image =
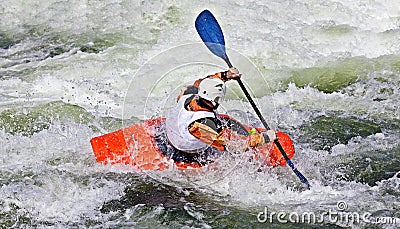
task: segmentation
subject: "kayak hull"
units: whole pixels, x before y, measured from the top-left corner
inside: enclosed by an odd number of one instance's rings
[[[95,137],[90,140],[95,157],[98,162],[105,164],[119,164],[130,165],[139,170],[149,170],[184,169],[195,169],[203,167],[199,163],[193,162],[177,162],[165,155],[158,146],[155,136],[158,130],[157,127],[163,124],[166,118],[160,118],[145,121],[107,134]],[[286,161],[273,142],[270,142],[260,147],[254,149],[255,159],[262,160],[264,164],[273,167],[286,164]],[[294,148],[293,143],[289,136],[282,132],[278,131],[277,134],[278,139],[289,158],[292,158],[294,154]],[[252,127],[240,124],[248,132]],[[256,128],[260,131],[266,131],[261,128]]]

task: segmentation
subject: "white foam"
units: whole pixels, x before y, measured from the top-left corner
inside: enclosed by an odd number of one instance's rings
[[[195,51],[203,53],[201,58],[208,59],[207,64],[179,68],[174,72],[165,71],[171,78],[186,75],[169,83],[159,82],[159,69],[149,69],[148,76],[134,82],[139,88],[151,88],[152,92],[136,90],[133,99],[127,102],[125,97],[134,76],[142,66],[173,47],[200,42],[193,24],[198,12],[207,8],[215,14],[223,29],[229,55],[239,53],[255,62],[259,68],[271,69],[306,68],[347,57],[363,56],[368,58],[400,54],[399,29],[400,10],[397,0],[371,1],[318,0],[304,1],[299,0],[207,1],[194,2],[187,0],[178,2],[168,1],[66,1],[53,0],[49,1],[12,1],[5,3],[0,16],[0,29],[20,43],[7,49],[1,49],[0,110],[16,107],[34,106],[42,102],[58,100],[83,107],[97,116],[123,117],[124,106],[130,107],[125,117],[145,113],[143,107],[148,106],[148,113],[140,118],[163,114],[163,108],[170,107],[181,85],[226,67],[224,62],[215,57],[204,47]],[[98,210],[104,201],[119,197],[126,184],[122,181],[101,178],[96,180],[99,173],[127,173],[130,169],[96,164],[88,140],[96,134],[88,126],[69,123],[51,125],[49,129],[28,137],[9,135],[0,130],[0,168],[17,176],[19,181],[13,180],[0,188],[1,195],[8,204],[13,202],[40,221],[65,222],[78,221],[84,217],[93,218],[101,217]],[[254,166],[241,164],[236,170],[226,170],[223,179],[204,188],[212,198],[214,191],[230,202],[251,208],[263,206],[299,211],[324,210],[334,207],[338,200],[344,200],[353,208],[364,210],[395,209],[395,196],[385,193],[385,189],[398,190],[398,177],[383,181],[373,188],[356,182],[338,181],[320,171],[325,167],[341,161],[332,161],[332,157],[350,155],[361,150],[384,150],[398,141],[398,133],[386,132],[372,135],[360,141],[356,137],[347,144],[334,146],[331,152],[310,150],[302,142],[296,145],[295,165],[311,181],[312,191],[300,191],[298,178],[286,167],[257,173]],[[367,73],[368,80],[353,84],[342,91],[328,94],[311,87],[300,88],[291,83],[286,91],[258,93],[265,96],[255,100],[272,126],[280,125],[293,130],[314,117],[326,112],[356,113],[391,120],[399,116],[398,99],[398,72],[386,71]],[[245,80],[256,93],[267,88],[263,79],[253,80],[241,62],[233,58],[234,66],[240,66]],[[59,44],[67,45],[80,44],[64,54],[46,59],[41,48]],[[247,102],[237,100],[239,94],[231,83],[231,99],[224,104],[223,110],[238,108],[247,111],[252,109]],[[177,178],[182,184],[189,179],[204,184],[208,178],[215,179],[220,174],[211,169],[210,174],[198,178],[191,174],[181,175]],[[97,53],[86,53],[79,50],[79,45],[95,46],[98,41],[116,43]],[[375,79],[392,75],[393,79],[383,83]],[[182,58],[192,53],[194,49],[188,49],[179,53]],[[81,176],[90,177],[85,185],[75,178]],[[169,56],[169,64],[173,64],[177,56]],[[387,89],[393,93],[380,93],[381,89]],[[164,93],[172,100],[162,100]],[[194,211],[193,217],[203,217]],[[154,85],[149,77],[159,83]],[[176,13],[169,11],[175,7]]]

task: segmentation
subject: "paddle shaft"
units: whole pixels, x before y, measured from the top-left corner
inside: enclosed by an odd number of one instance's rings
[[[310,185],[308,181],[297,169],[284,150],[278,139],[275,139],[274,142],[277,147],[288,164],[301,181],[303,183],[307,185],[308,189],[310,189]],[[256,113],[262,123],[267,130],[271,129],[264,118],[251,96],[244,85],[240,78],[238,78],[237,81],[238,82],[240,87]],[[224,59],[224,60],[227,64],[229,68],[233,67],[228,57],[222,59]]]
[[[260,111],[256,105],[254,101],[244,85],[241,79],[239,78],[238,77],[237,82],[238,82],[240,87],[256,113],[262,123],[267,130],[269,130],[271,129],[262,115]],[[228,58],[227,58],[225,59],[224,59],[227,64],[229,68],[232,68],[233,66]]]

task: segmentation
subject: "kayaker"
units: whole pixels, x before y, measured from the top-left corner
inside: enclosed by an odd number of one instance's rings
[[[211,154],[219,154],[215,152],[227,151],[232,145],[236,145],[234,150],[238,150],[236,144],[229,144],[239,139],[245,140],[247,144],[241,145],[243,151],[251,147],[261,146],[267,142],[276,138],[275,131],[271,130],[263,133],[259,133],[253,129],[251,134],[246,133],[246,136],[237,134],[233,128],[234,125],[227,125],[216,110],[224,98],[226,90],[225,82],[238,79],[242,76],[236,68],[229,68],[227,71],[219,72],[201,79],[199,79],[182,91],[177,100],[177,104],[170,112],[166,120],[166,135],[169,142],[173,147],[182,152],[192,155],[197,155],[204,159]]]

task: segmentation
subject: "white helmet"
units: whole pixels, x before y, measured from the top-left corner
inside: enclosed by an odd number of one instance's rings
[[[200,82],[199,87],[198,96],[213,103],[214,106],[221,103],[225,95],[226,89],[225,83],[220,79],[218,78],[205,78]]]

